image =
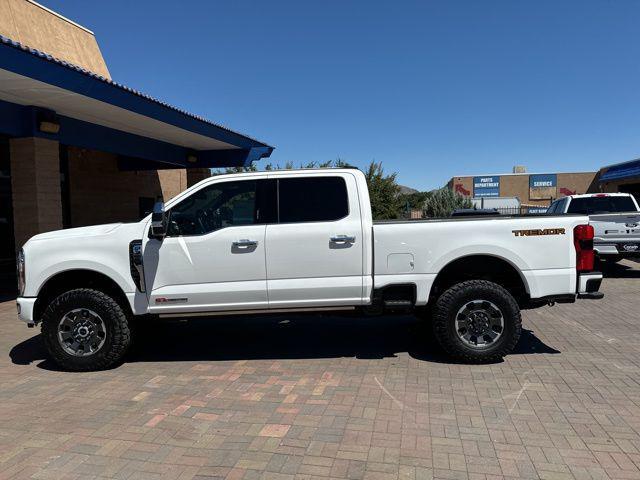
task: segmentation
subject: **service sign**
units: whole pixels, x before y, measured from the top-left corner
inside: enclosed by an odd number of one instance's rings
[[[473,187],[474,197],[500,197],[500,176],[486,176],[484,177],[474,177],[473,182]]]
[[[540,174],[538,175],[529,175],[530,200],[539,200],[557,198],[557,174]]]

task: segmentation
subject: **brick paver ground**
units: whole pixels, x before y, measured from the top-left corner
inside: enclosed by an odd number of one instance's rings
[[[443,358],[410,317],[358,318],[283,317],[263,319],[224,318],[208,322],[161,324],[138,343],[135,353],[123,366],[102,373],[60,373],[45,357],[36,331],[17,323],[13,302],[0,303],[0,478],[77,479],[104,478],[133,479],[327,479],[492,479],[496,478],[569,479],[640,479],[640,269],[629,263],[612,270],[602,286],[607,298],[598,302],[587,301],[524,312],[525,332],[516,352],[498,364],[476,366],[451,364]]]

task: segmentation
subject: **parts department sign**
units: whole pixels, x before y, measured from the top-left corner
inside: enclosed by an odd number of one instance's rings
[[[473,177],[473,197],[500,197],[500,176],[482,176],[480,177]]]
[[[540,200],[556,198],[557,196],[557,174],[541,174],[537,175],[529,175],[529,196],[530,200]]]

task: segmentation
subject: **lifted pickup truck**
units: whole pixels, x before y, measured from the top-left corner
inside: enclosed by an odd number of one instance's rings
[[[627,193],[599,193],[595,194],[574,195],[561,198],[552,203],[547,213],[558,215],[563,214],[576,214],[589,215],[590,223],[594,229],[594,249],[598,258],[613,263],[617,262],[624,258],[640,257],[640,209],[634,197]]]
[[[360,309],[370,314],[397,311],[428,312],[438,341],[450,355],[466,362],[482,362],[500,359],[515,347],[521,332],[520,308],[600,297],[601,274],[593,271],[592,229],[586,216],[545,216],[373,222],[365,176],[356,169],[323,169],[224,175],[209,178],[183,192],[140,222],[75,228],[36,235],[25,244],[18,257],[19,288],[18,317],[32,326],[41,322],[45,347],[56,362],[71,371],[107,368],[123,359],[131,341],[132,323],[139,316],[155,317],[291,311]]]

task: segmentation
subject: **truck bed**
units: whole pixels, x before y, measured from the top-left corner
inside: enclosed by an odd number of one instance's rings
[[[588,223],[588,217],[583,215],[531,215],[509,216],[378,221],[373,224],[374,253],[374,287],[379,288],[385,285],[405,281],[425,286],[418,291],[428,291],[438,272],[454,260],[475,255],[502,259],[517,269],[525,279],[531,299],[559,293],[575,293],[576,278],[573,230],[575,226]]]
[[[562,215],[540,214],[531,213],[531,214],[490,215],[462,217],[443,217],[420,219],[399,219],[377,220],[372,221],[374,225],[397,224],[423,223],[446,222],[476,221],[499,220],[517,219],[524,218],[528,219],[537,218],[545,218],[556,217],[561,218],[574,217],[585,218],[585,216],[580,214],[566,214]]]

